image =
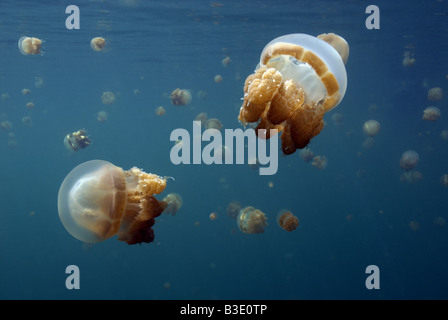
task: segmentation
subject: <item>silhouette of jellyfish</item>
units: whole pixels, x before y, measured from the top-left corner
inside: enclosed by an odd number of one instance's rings
[[[182,207],[183,203],[182,197],[179,194],[175,193],[169,193],[163,200],[167,205],[167,206],[164,212],[166,214],[171,214],[174,216],[181,207]]]
[[[155,110],[155,114],[158,116],[163,116],[166,112],[165,108],[162,106],[158,106]]]
[[[98,52],[103,50],[105,48],[106,44],[106,40],[102,37],[94,37],[96,38],[92,38],[90,42],[90,45],[93,50]]]
[[[298,227],[299,223],[298,218],[292,214],[289,210],[283,209],[278,213],[277,218],[277,222],[280,227],[289,232],[293,231],[294,230]]]
[[[434,106],[429,106],[423,111],[423,115],[422,119],[428,121],[436,121],[440,118],[441,112],[440,114],[440,109]]]
[[[438,87],[434,87],[434,88],[429,89],[428,94],[428,100],[432,102],[436,102],[442,100],[443,96],[443,93],[442,88]]]
[[[261,211],[251,206],[249,206],[240,210],[240,211],[237,217],[237,224],[240,230],[244,233],[252,234],[259,233],[264,233],[264,228],[267,224],[266,219],[267,221],[266,215]]]
[[[99,111],[97,115],[97,121],[99,122],[103,122],[107,120],[108,119],[108,115],[106,111]]]
[[[446,187],[448,187],[448,174],[444,174],[443,176],[442,174],[441,180],[441,184]]]
[[[41,51],[40,51],[42,43],[42,40],[34,37],[28,37],[24,36],[19,39],[18,43],[18,47],[22,55],[32,55],[41,54]]]
[[[115,96],[113,92],[107,91],[102,93],[102,98],[101,96],[102,102],[103,104],[107,105],[111,104],[115,102]]]
[[[103,241],[117,234],[119,240],[128,244],[147,243],[154,241],[154,233],[151,227],[156,223],[154,219],[160,215],[167,205],[164,201],[159,201],[153,196],[162,192],[166,186],[166,179],[154,174],[148,174],[135,167],[125,171],[109,162],[101,160],[92,160],[83,163],[74,168],[65,178],[61,185],[58,195],[58,210],[61,221],[68,232],[77,239],[89,243],[95,243]]]
[[[192,97],[190,91],[185,89],[181,89],[177,88],[172,92],[170,96],[171,102],[174,105],[179,106],[184,105],[188,105],[191,101]]]
[[[242,205],[237,201],[233,201],[229,203],[226,209],[226,213],[230,218],[235,219],[238,215],[242,207]]]
[[[379,132],[381,128],[381,126],[379,122],[375,120],[369,120],[365,122],[363,126],[363,131],[367,136],[371,137],[376,136]]]
[[[257,135],[259,129],[276,129],[283,132],[281,138],[283,153],[287,155],[305,147],[313,137],[319,134],[324,125],[323,117],[325,113],[331,110],[340,103],[345,93],[347,85],[347,77],[344,63],[347,61],[349,48],[347,42],[341,37],[331,33],[315,37],[304,34],[289,34],[275,39],[266,45],[261,54],[259,66],[252,75],[247,76],[244,87],[244,101],[241,107],[238,119],[244,124],[248,122],[258,123],[256,130]]]
[[[400,167],[403,169],[408,171],[414,169],[417,164],[419,161],[419,157],[418,153],[412,150],[408,150],[403,153],[401,158],[400,161]]]
[[[207,120],[206,120],[205,124],[205,128],[208,129],[212,129],[221,130],[222,128],[222,124],[220,120],[216,118],[211,118]]]
[[[64,137],[64,144],[67,149],[71,151],[77,151],[81,149],[85,148],[90,145],[91,142],[89,137],[85,129],[82,129],[75,132],[68,134]]]

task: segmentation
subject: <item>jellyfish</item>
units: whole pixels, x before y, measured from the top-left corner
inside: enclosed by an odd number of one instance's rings
[[[4,131],[9,131],[12,127],[12,123],[10,121],[6,120],[0,122],[0,128]]]
[[[218,74],[219,75],[215,75],[214,80],[215,83],[219,83],[222,82],[223,78],[222,76]]]
[[[201,121],[201,126],[202,126],[206,127],[205,126],[207,119],[207,114],[204,112],[199,113],[196,117],[195,120],[196,121]]]
[[[154,195],[162,192],[166,186],[166,179],[155,174],[149,174],[135,167],[125,171],[121,168],[109,162],[101,160],[92,160],[83,163],[74,168],[65,178],[60,187],[58,195],[58,210],[60,219],[66,230],[74,237],[84,242],[91,243],[97,243],[117,235],[119,240],[128,244],[147,243],[154,241],[154,233],[152,229],[156,219],[168,205],[163,201],[157,200]]]
[[[438,87],[434,87],[428,90],[428,100],[432,102],[436,102],[442,100],[443,97],[443,93],[442,88]]]
[[[324,156],[315,156],[311,164],[316,168],[320,170],[322,170],[326,168],[328,163],[328,161],[326,157]]]
[[[289,210],[285,209],[283,209],[278,213],[277,218],[277,224],[283,229],[289,232],[293,231],[294,230],[298,227],[299,223],[298,218],[292,214]]]
[[[444,140],[448,140],[448,130],[442,130],[440,134],[440,137]]]
[[[26,104],[26,108],[31,110],[32,109],[33,109],[35,105],[34,104],[33,102],[27,102]]]
[[[107,91],[105,92],[103,92],[102,95],[101,100],[102,98],[102,103],[106,105],[109,105],[115,102],[115,94],[113,92]]]
[[[235,220],[238,215],[242,207],[242,205],[237,201],[233,201],[229,203],[226,209],[226,215]]]
[[[26,126],[31,126],[32,124],[32,120],[30,116],[24,116],[24,118],[23,116],[21,120],[22,124],[24,124]]]
[[[207,120],[206,120],[205,124],[205,128],[208,129],[212,129],[221,130],[222,128],[222,124],[220,120],[216,118],[211,118]]]
[[[29,95],[31,92],[31,90],[27,88],[23,88],[25,89],[22,89],[22,94],[25,95]]]
[[[413,171],[409,171],[403,172],[400,176],[400,181],[403,182],[410,183],[410,184],[421,181],[423,178],[423,174],[420,172],[416,170],[411,170]]]
[[[42,43],[42,40],[34,37],[28,37],[24,36],[19,39],[18,43],[18,47],[20,51],[23,55],[32,55],[41,54],[41,51],[40,51]]]
[[[402,63],[404,67],[414,66],[416,60],[413,57],[409,51],[405,51],[403,54],[403,59]]]
[[[429,106],[423,111],[423,115],[422,119],[428,121],[436,121],[440,118],[441,112],[440,114],[440,109],[434,106]]]
[[[182,207],[183,203],[182,197],[179,194],[175,193],[169,193],[163,200],[167,205],[167,206],[164,212],[166,214],[171,214],[174,216],[181,207]]]
[[[304,148],[299,151],[299,155],[303,161],[307,162],[307,163],[312,161],[314,157],[314,152],[309,148]]]
[[[106,111],[99,111],[97,115],[97,121],[99,122],[103,122],[107,120],[108,119],[108,115]]]
[[[442,174],[441,181],[440,179],[442,185],[446,187],[448,187],[448,174],[444,174],[443,176]]]
[[[71,151],[78,151],[79,149],[83,149],[90,145],[91,142],[89,137],[85,129],[81,129],[77,131],[69,134],[67,134],[64,138],[64,144],[67,149]]]
[[[158,106],[155,110],[155,114],[158,116],[163,116],[166,112],[165,108],[162,106]]]
[[[371,137],[376,136],[379,132],[381,128],[381,126],[379,122],[375,120],[369,120],[365,122],[363,126],[363,131],[367,136]]]
[[[324,125],[323,117],[325,113],[336,107],[341,101],[345,93],[347,85],[347,77],[344,63],[347,61],[349,48],[346,41],[340,36],[333,34],[326,34],[315,37],[304,34],[288,34],[275,39],[268,43],[262,51],[259,65],[253,74],[247,77],[244,87],[244,99],[238,118],[243,124],[257,122],[256,133],[261,129],[276,129],[283,132],[281,136],[282,150],[285,155],[292,154],[298,149],[306,147],[312,138],[319,134]]]
[[[191,101],[192,98],[190,90],[182,89],[177,88],[172,92],[170,96],[171,102],[172,104],[177,106],[188,105]]]
[[[227,57],[223,58],[221,62],[224,67],[227,67],[231,62],[231,60],[229,56],[225,56]]]
[[[332,121],[335,126],[341,126],[343,123],[343,115],[340,113],[334,113],[331,118]]]
[[[217,214],[216,212],[211,212],[213,213],[210,213],[209,217],[211,221],[212,221],[216,220],[218,215]]]
[[[240,210],[240,211],[237,217],[237,224],[240,230],[244,233],[252,234],[259,233],[264,233],[264,227],[267,226],[267,219],[265,214],[261,211],[251,206],[249,206]]]
[[[98,52],[103,50],[105,48],[106,44],[106,40],[102,37],[94,37],[96,38],[92,38],[90,42],[90,45],[93,50]]]
[[[400,167],[403,169],[408,171],[414,169],[417,164],[419,161],[419,157],[418,153],[412,150],[408,150],[403,153],[401,158],[400,161]]]

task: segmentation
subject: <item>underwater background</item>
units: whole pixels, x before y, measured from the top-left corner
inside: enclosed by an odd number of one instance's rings
[[[448,282],[448,188],[441,183],[441,177],[448,172],[448,138],[442,133],[448,129],[448,61],[448,1],[256,1],[201,1],[87,0],[81,1],[0,1],[0,120],[11,123],[0,131],[0,299],[446,299]],[[172,165],[170,133],[178,127],[192,131],[192,122],[201,111],[221,121],[225,129],[243,128],[238,119],[245,78],[255,70],[263,47],[275,37],[292,33],[320,34],[332,32],[343,36],[351,47],[346,67],[348,78],[347,93],[339,106],[325,115],[325,128],[308,144],[313,153],[328,158],[328,166],[321,170],[302,160],[298,152],[284,157],[279,149],[278,173],[265,177],[247,165]],[[127,170],[133,166],[170,178],[160,199],[172,192],[182,195],[183,205],[175,215],[161,215],[154,226],[155,242],[131,246],[114,238],[89,246],[69,235],[60,221],[57,208],[58,190],[64,178],[75,166],[91,159],[103,159]],[[232,200],[262,210],[268,218],[264,234],[243,234],[225,209]],[[63,136],[85,128],[93,143],[76,153],[65,149]],[[418,179],[406,178],[399,159],[407,149],[419,153]],[[43,39],[43,55],[21,55],[16,42],[24,35]],[[299,218],[299,228],[288,233],[276,224],[277,212],[286,207]],[[72,3],[80,8],[80,30],[67,30],[65,8]],[[178,87],[190,90],[193,100],[185,107],[170,104],[170,93]],[[80,290],[67,290],[65,268],[71,264],[80,268]],[[366,29],[366,7],[372,3],[380,8],[380,29]],[[380,289],[366,289],[366,266],[377,265],[380,271]],[[371,118],[381,123],[381,131],[372,139],[366,140],[362,125]],[[423,109],[434,105],[442,112],[438,121],[423,121]],[[99,36],[106,38],[108,46],[100,53],[90,49],[90,39]],[[439,101],[428,101],[428,90],[439,86],[446,95]],[[113,104],[103,105],[101,95],[108,90],[117,97]],[[97,121],[98,111],[107,111],[107,121]],[[164,116],[154,114],[158,105],[166,109]],[[222,75],[222,82],[214,82],[215,75]],[[208,217],[213,211],[218,215],[215,221]],[[222,64],[227,56],[231,63]]]

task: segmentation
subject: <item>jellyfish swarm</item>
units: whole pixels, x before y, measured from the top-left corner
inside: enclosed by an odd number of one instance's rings
[[[266,219],[267,221],[266,215],[261,211],[251,206],[249,206],[240,210],[240,211],[237,217],[237,223],[240,230],[244,233],[252,234],[259,233],[264,233],[264,228],[267,224]]]
[[[289,210],[283,209],[278,213],[277,218],[277,224],[283,229],[289,232],[293,231],[294,230],[298,227],[299,223],[298,218],[292,214]]]
[[[18,43],[18,47],[22,55],[34,55],[39,54],[41,53],[40,48],[41,50],[42,40],[34,37],[28,37],[24,36],[19,39]]]
[[[259,65],[255,72],[247,77],[244,87],[244,101],[241,107],[238,119],[244,124],[248,122],[258,122],[256,134],[261,128],[267,139],[270,139],[269,129],[276,129],[282,132],[281,139],[283,153],[287,155],[305,147],[313,137],[319,134],[324,125],[323,118],[324,114],[338,105],[341,101],[345,93],[347,85],[347,77],[345,67],[349,49],[346,41],[340,36],[333,34],[326,34],[315,37],[304,34],[289,34],[272,40],[262,51]]]
[[[95,243],[103,241],[117,234],[119,240],[128,244],[147,243],[152,242],[155,236],[151,227],[156,223],[154,219],[160,215],[167,205],[164,201],[159,201],[153,196],[162,192],[166,186],[166,179],[154,174],[148,174],[135,167],[125,171],[109,162],[101,160],[92,160],[83,163],[74,168],[65,178],[59,190],[58,197],[58,212],[63,225],[70,234],[79,240],[89,243]]]

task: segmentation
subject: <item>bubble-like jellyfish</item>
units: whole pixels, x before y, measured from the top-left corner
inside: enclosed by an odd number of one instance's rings
[[[21,120],[22,124],[24,124],[26,126],[31,126],[32,124],[32,120],[30,116],[24,116],[24,118],[23,116]]]
[[[222,76],[218,74],[219,75],[215,75],[214,80],[215,83],[219,83],[222,82],[223,78]]]
[[[165,108],[162,106],[158,106],[155,110],[155,114],[158,116],[163,116],[166,112]]]
[[[365,122],[363,126],[363,133],[370,137],[374,137],[375,136],[380,132],[381,126],[379,122],[375,120],[369,120]]]
[[[109,91],[104,91],[106,92],[103,92],[101,97],[102,101],[103,104],[108,105],[109,105],[115,102],[115,95],[114,93]]]
[[[263,233],[264,229],[267,225],[267,218],[265,214],[261,211],[251,206],[249,206],[240,210],[240,211],[237,217],[237,224],[240,230],[244,233],[252,234],[259,233]]]
[[[183,202],[182,198],[179,194],[175,193],[169,193],[163,200],[167,205],[167,206],[164,212],[166,214],[170,214],[174,216],[182,206]]]
[[[64,144],[67,149],[71,151],[78,151],[79,149],[83,149],[90,145],[91,141],[85,129],[81,129],[77,131],[69,134],[67,134],[64,138]]]
[[[204,112],[199,113],[196,117],[195,120],[196,121],[201,121],[201,126],[205,127],[205,126],[207,119],[207,114]]]
[[[212,221],[216,220],[218,216],[216,212],[211,212],[213,213],[210,213],[209,217],[211,221]]]
[[[299,155],[302,160],[308,163],[312,161],[314,157],[315,156],[313,151],[309,148],[304,148],[299,151]]]
[[[206,120],[205,124],[205,128],[208,129],[212,129],[221,130],[222,128],[222,124],[220,120],[216,118],[211,118],[207,120]]]
[[[27,88],[23,88],[25,89],[22,89],[22,94],[25,95],[29,95],[31,92],[31,90]]]
[[[92,38],[90,42],[90,45],[93,50],[97,52],[102,51],[105,47],[107,43],[105,38],[101,37],[94,37],[96,38]]]
[[[170,96],[171,102],[174,105],[179,106],[188,105],[191,101],[192,97],[190,91],[186,89],[180,89],[178,88],[174,90],[173,91]]]
[[[317,155],[319,156],[315,156],[312,161],[312,166],[320,170],[324,170],[327,166],[328,162],[327,158],[325,156],[321,156]]]
[[[127,171],[106,161],[100,160],[92,160],[83,163],[74,168],[65,178],[60,187],[58,195],[58,206],[59,216],[66,230],[74,237],[84,242],[95,243],[105,240],[117,234],[119,240],[131,244],[135,244],[144,242],[148,243],[153,241],[154,235],[152,228],[155,222],[155,218],[159,216],[166,207],[166,203],[157,199],[153,196],[162,192],[166,186],[166,179],[155,174],[148,174],[135,167]]]
[[[277,215],[277,224],[283,229],[289,232],[293,231],[294,230],[298,227],[299,223],[298,218],[291,213],[292,212],[286,209],[282,209]]]
[[[440,137],[444,140],[448,140],[448,130],[442,130],[440,134]]]
[[[238,215],[242,207],[241,203],[237,201],[233,201],[229,203],[226,209],[226,215],[235,220]]]
[[[434,106],[429,106],[423,111],[423,115],[422,119],[428,121],[437,121],[440,117],[441,114],[440,109]]]
[[[18,43],[18,47],[22,55],[32,55],[41,54],[41,52],[42,40],[34,37],[28,37],[24,36],[19,39]]]
[[[108,118],[108,113],[105,111],[99,111],[97,115],[97,121],[99,122],[103,122],[107,120]]]
[[[400,167],[403,169],[408,171],[414,169],[419,161],[419,154],[416,152],[412,150],[408,150],[403,153],[401,158],[400,161]]]
[[[442,88],[438,87],[434,87],[428,90],[428,100],[432,102],[436,102],[442,100],[443,96],[443,92]]]
[[[33,102],[27,102],[26,104],[26,108],[30,110],[34,108],[35,106]]]
[[[261,54],[259,65],[253,74],[247,77],[244,87],[244,99],[238,118],[243,124],[257,122],[256,134],[260,128],[268,130],[266,138],[270,138],[268,129],[275,129],[282,132],[281,139],[283,153],[287,155],[305,147],[313,137],[319,134],[324,125],[323,117],[325,113],[336,107],[342,100],[346,91],[347,83],[347,76],[345,68],[349,49],[347,42],[340,36],[330,33],[316,37],[305,34],[291,34],[282,36],[273,40],[266,45]]]

